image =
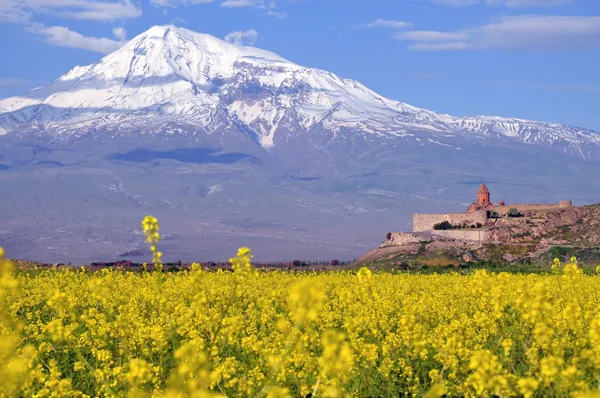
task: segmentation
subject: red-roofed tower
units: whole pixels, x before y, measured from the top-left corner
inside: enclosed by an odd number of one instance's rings
[[[484,182],[482,180],[482,183],[477,193],[477,203],[483,205],[490,203],[490,193]]]

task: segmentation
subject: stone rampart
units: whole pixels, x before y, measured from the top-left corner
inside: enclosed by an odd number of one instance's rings
[[[479,242],[483,242],[487,241],[487,235],[485,230],[437,230],[432,232],[432,235],[461,240]]]
[[[429,231],[433,229],[433,225],[444,221],[446,214],[420,214],[416,213],[418,214],[413,214],[413,232],[420,232]]]
[[[556,210],[557,209],[566,208],[572,206],[571,201],[562,201],[558,204],[512,204],[500,206],[500,205],[495,206],[490,210],[496,211],[500,215],[505,215],[512,207],[522,212],[531,211]]]
[[[475,225],[478,223],[485,224],[487,220],[487,213],[484,209],[470,213],[459,213],[437,214],[413,214],[413,232],[418,232],[433,231],[433,225],[446,221],[453,225]]]
[[[455,225],[474,225],[478,223],[482,224],[482,225],[486,223],[487,219],[487,211],[483,210],[479,210],[471,213],[457,213],[448,215],[447,220],[450,224]]]

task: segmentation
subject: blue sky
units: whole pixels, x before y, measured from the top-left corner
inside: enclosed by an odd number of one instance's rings
[[[270,50],[298,64],[328,70],[344,77],[355,79],[383,95],[409,104],[459,116],[483,114],[553,121],[600,130],[600,0],[215,0],[0,0],[0,98],[18,94],[53,80],[75,66],[93,63],[131,38],[157,24],[172,24]]]

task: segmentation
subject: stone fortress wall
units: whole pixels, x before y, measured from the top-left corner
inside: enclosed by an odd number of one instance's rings
[[[486,230],[437,230],[431,233],[436,236],[440,236],[453,239],[467,241],[481,242],[485,242],[489,240],[488,234]]]
[[[505,215],[511,208],[515,208],[519,211],[524,212],[529,211],[533,211],[554,210],[560,208],[564,208],[572,206],[572,201],[562,201],[557,204],[523,204],[497,205],[490,209],[492,211],[496,211],[500,215]]]
[[[479,210],[474,212],[468,213],[429,214],[413,214],[413,232],[420,232],[433,231],[433,226],[444,221],[448,221],[451,225],[475,225],[479,223],[483,225],[487,222],[487,210]]]
[[[439,241],[448,241],[457,240],[477,242],[485,242],[489,240],[488,231],[484,230],[440,230],[433,233],[428,232],[424,233],[392,232],[388,233],[384,242],[378,248],[384,248],[392,246],[407,246],[417,244],[424,242]]]

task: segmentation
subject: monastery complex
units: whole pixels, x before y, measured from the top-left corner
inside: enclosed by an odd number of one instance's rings
[[[496,218],[506,216],[510,209],[515,209],[522,213],[529,211],[549,210],[573,206],[571,201],[562,201],[558,204],[513,204],[507,205],[502,199],[498,204],[493,204],[490,199],[490,192],[483,181],[477,193],[477,200],[470,205],[466,212],[461,213],[439,214],[413,214],[413,232],[417,232],[434,231],[433,225],[446,221],[455,226],[466,228],[472,225],[482,227],[487,226],[491,226]],[[495,213],[498,215],[493,218],[489,217]]]
[[[497,203],[492,203],[490,191],[483,181],[477,193],[476,201],[470,204],[466,211],[460,213],[420,214],[413,214],[413,232],[390,232],[380,247],[393,246],[417,243],[426,240],[449,240],[489,243],[505,243],[514,239],[507,231],[507,226],[521,229],[523,234],[545,223],[546,215],[550,212],[573,207],[571,201],[562,201],[557,204],[507,204],[502,200]]]

